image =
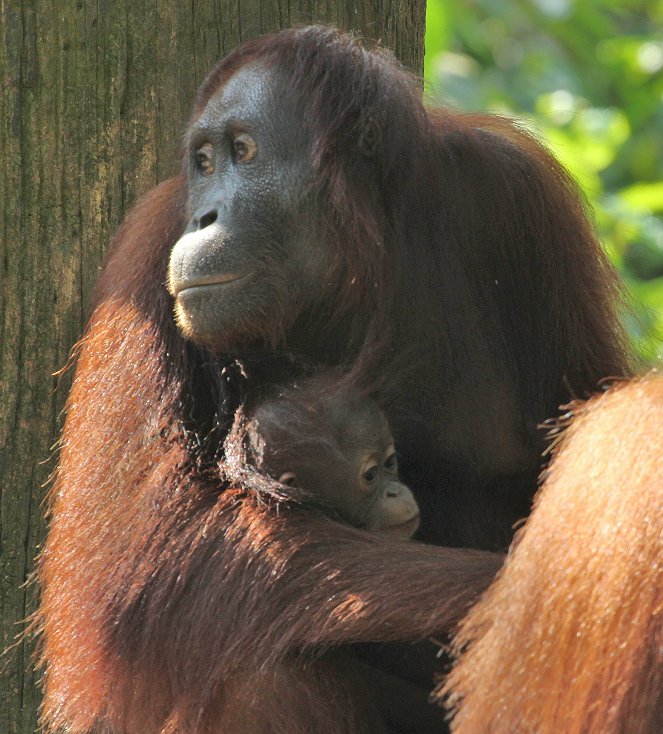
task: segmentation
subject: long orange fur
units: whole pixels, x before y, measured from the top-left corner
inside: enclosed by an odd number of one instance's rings
[[[465,619],[455,643],[460,660],[441,691],[457,709],[451,730],[457,734],[651,734],[663,731],[663,377],[655,374],[645,379],[620,386],[578,408],[578,414],[555,449],[555,458],[536,500],[533,513],[520,533],[498,579]]]

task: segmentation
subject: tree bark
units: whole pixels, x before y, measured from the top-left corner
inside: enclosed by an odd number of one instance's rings
[[[242,40],[281,27],[324,21],[380,41],[417,73],[422,73],[425,0],[198,0],[184,3],[178,1],[96,0],[0,0],[0,408],[0,649],[14,644],[35,605],[37,590],[27,585],[45,528],[42,503],[45,483],[57,460],[56,441],[70,374],[59,379],[53,374],[66,364],[71,347],[82,332],[88,301],[106,247],[127,210],[138,197],[176,170],[179,145],[196,89],[213,63]],[[32,669],[33,641],[20,640],[0,661],[0,733],[29,733],[37,727],[39,698],[36,673]]]

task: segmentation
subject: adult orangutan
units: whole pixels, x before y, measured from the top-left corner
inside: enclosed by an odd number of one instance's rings
[[[573,185],[557,163],[526,133],[503,119],[424,109],[416,82],[388,55],[327,28],[294,29],[248,42],[217,64],[201,87],[187,131],[181,174],[161,184],[138,203],[115,238],[98,284],[68,403],[57,479],[51,494],[51,527],[40,565],[46,728],[52,731],[140,734],[155,732],[399,732],[443,729],[442,711],[427,703],[433,676],[411,675],[397,651],[368,644],[416,641],[447,633],[494,578],[515,520],[527,514],[536,485],[542,441],[536,426],[569,398],[588,395],[602,378],[629,372],[615,313],[616,285]],[[269,494],[224,482],[222,442],[246,396],[320,366],[349,368],[353,385],[369,390],[384,410],[393,430],[403,482],[411,488],[422,511],[418,544],[353,528]]]

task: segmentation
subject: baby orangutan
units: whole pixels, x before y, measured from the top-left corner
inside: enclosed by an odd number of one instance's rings
[[[268,476],[287,488],[293,488],[295,497],[355,527],[410,538],[419,526],[419,509],[411,490],[400,481],[394,443],[385,415],[374,401],[361,395],[358,391],[335,383],[323,377],[309,379],[279,391],[276,397],[263,400],[250,410],[244,428],[250,460],[259,472]]]

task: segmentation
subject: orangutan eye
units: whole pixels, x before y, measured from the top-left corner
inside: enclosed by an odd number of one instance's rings
[[[292,472],[284,472],[279,478],[279,483],[286,486],[295,487],[297,484],[297,479],[296,475]]]
[[[213,151],[212,143],[205,143],[196,150],[195,155],[196,168],[204,175],[209,175],[214,172]]]
[[[233,155],[236,163],[247,163],[254,159],[257,152],[257,144],[248,134],[243,133],[236,136],[233,140]]]
[[[370,487],[375,483],[378,478],[379,470],[377,463],[372,463],[364,468],[361,476],[362,482],[365,486]]]
[[[395,451],[387,456],[384,462],[384,468],[391,473],[396,473],[398,470],[398,465],[397,456]]]

